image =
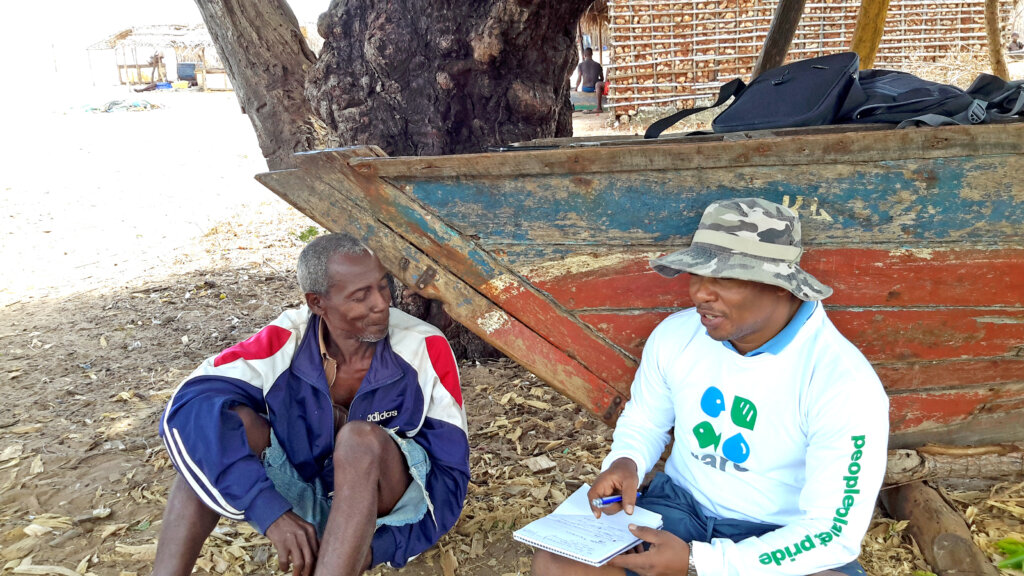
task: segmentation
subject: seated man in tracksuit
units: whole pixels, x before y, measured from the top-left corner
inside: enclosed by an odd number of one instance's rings
[[[252,337],[203,362],[174,393],[160,422],[160,432],[178,474],[168,499],[155,562],[154,575],[189,575],[205,540],[221,516],[251,522],[274,543],[282,571],[291,565],[293,574],[356,574],[383,562],[398,567],[435,544],[455,523],[461,513],[469,479],[467,427],[456,363],[448,342],[436,328],[391,307],[388,274],[375,255],[351,235],[333,234],[314,239],[299,255],[298,278],[307,306],[287,311]]]

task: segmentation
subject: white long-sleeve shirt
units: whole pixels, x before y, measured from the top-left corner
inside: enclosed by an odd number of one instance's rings
[[[631,398],[618,421],[605,467],[622,456],[634,460],[641,475],[650,471],[662,453],[673,428],[675,441],[664,470],[674,482],[690,491],[709,516],[772,524],[782,526],[762,536],[735,542],[724,539],[691,543],[695,565],[700,576],[780,574],[806,575],[845,564],[857,558],[885,471],[888,434],[888,399],[875,372],[862,354],[835,329],[819,302],[790,342],[777,352],[745,357],[708,336],[693,308],[673,314],[656,328],[645,345],[642,360],[632,385]]]

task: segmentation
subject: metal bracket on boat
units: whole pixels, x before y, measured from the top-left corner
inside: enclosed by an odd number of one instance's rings
[[[432,266],[427,266],[422,273],[419,274],[415,284],[417,289],[423,290],[437,278],[437,270]],[[404,272],[407,272],[412,262],[406,257],[402,257],[398,264],[399,268]]]
[[[612,401],[609,407],[604,414],[603,417],[604,420],[610,420],[614,416],[622,402],[622,396],[616,395]]]
[[[435,268],[429,265],[418,277],[416,283],[416,287],[420,290],[424,289],[435,280],[437,276],[437,272]]]

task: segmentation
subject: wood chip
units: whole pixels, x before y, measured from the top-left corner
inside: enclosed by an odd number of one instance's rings
[[[52,531],[53,529],[47,526],[42,526],[42,525],[33,523],[23,528],[23,532],[29,536],[33,536],[37,537],[48,533]]]
[[[115,549],[118,553],[127,554],[131,556],[133,560],[139,560],[150,561],[155,559],[156,555],[156,549],[157,545],[155,544],[136,545],[116,544]]]
[[[220,555],[215,553],[213,557],[214,571],[221,573],[223,573],[230,567],[230,563],[224,558]]]
[[[4,449],[0,454],[0,463],[5,461],[17,458],[23,453],[24,447],[22,444],[14,444]]]
[[[115,524],[109,525],[102,527],[99,531],[101,540],[105,539],[111,535],[120,532],[124,530],[128,527],[128,524],[121,523],[123,524]]]
[[[72,570],[59,566],[37,565],[15,567],[12,571],[15,574],[24,574],[49,575],[58,574],[64,576],[81,576],[80,574]]]
[[[11,545],[0,550],[0,559],[5,560],[22,559],[35,551],[38,547],[41,541],[38,537],[26,537]]]
[[[534,473],[539,473],[556,467],[556,463],[546,456],[542,454],[525,460],[522,462]]]
[[[458,561],[454,554],[451,550],[445,550],[441,555],[440,561],[442,570],[444,576],[455,576],[456,570],[458,566]]]

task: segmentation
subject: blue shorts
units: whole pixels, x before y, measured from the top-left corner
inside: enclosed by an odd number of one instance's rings
[[[292,511],[317,528],[318,537],[322,537],[329,515],[334,493],[327,494],[319,477],[309,483],[300,476],[288,459],[275,434],[271,429],[271,443],[261,458],[268,476],[279,493],[292,504]],[[389,514],[376,520],[377,529],[383,525],[398,526],[412,524],[422,519],[431,505],[425,484],[430,468],[430,462],[424,449],[412,439],[402,438],[389,429],[385,429],[403,452],[413,480]]]
[[[738,542],[750,537],[759,537],[780,527],[776,525],[729,519],[717,519],[706,515],[701,506],[688,491],[674,483],[669,476],[663,473],[658,473],[643,494],[637,498],[637,506],[662,514],[665,530],[688,542],[692,541],[709,542],[714,538],[723,538]],[[849,576],[865,576],[865,572],[858,561],[854,560],[846,565],[830,569]],[[629,576],[637,576],[634,572],[627,570]]]
[[[582,92],[591,93],[595,92],[595,87],[593,86],[588,87],[586,86],[582,86],[581,89]]]

